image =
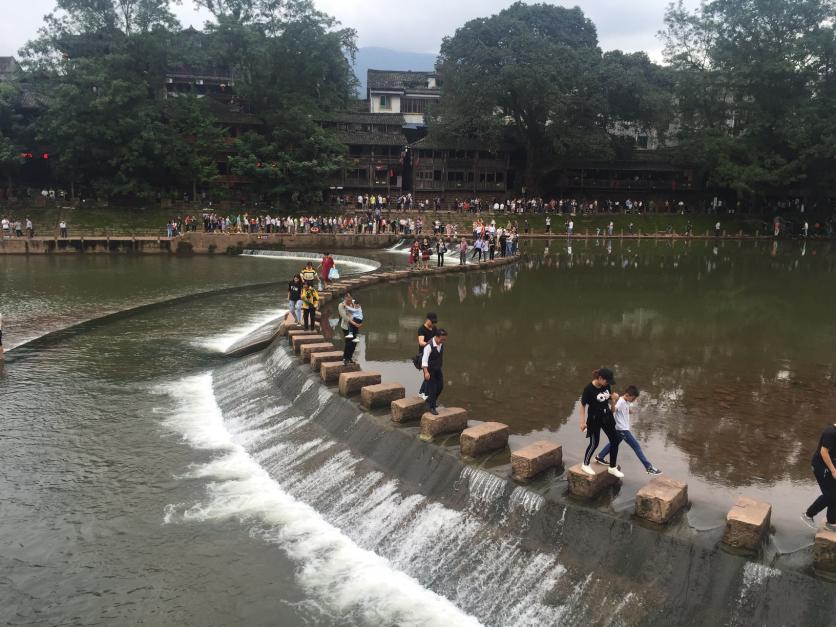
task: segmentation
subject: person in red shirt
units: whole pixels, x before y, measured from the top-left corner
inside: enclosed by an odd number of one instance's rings
[[[329,276],[330,271],[334,266],[334,261],[329,252],[326,252],[321,262],[320,267],[322,282],[327,284],[331,282]]]

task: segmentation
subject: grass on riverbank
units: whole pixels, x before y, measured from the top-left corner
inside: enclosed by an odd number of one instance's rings
[[[123,235],[152,236],[165,235],[165,225],[173,216],[184,214],[172,208],[162,208],[153,203],[146,208],[108,207],[84,205],[74,208],[52,203],[47,207],[22,210],[0,210],[0,214],[13,216],[22,220],[30,216],[39,235],[57,234],[58,222],[63,219],[67,221],[70,235]],[[771,229],[769,216],[733,215],[701,215],[657,214],[610,214],[578,215],[573,217],[575,234],[594,233],[598,227],[604,232],[609,222],[614,221],[614,234],[628,233],[632,224],[634,233],[665,233],[670,229],[675,233],[685,233],[689,222],[694,235],[701,235],[708,231],[713,232],[715,222],[720,221],[722,230],[731,235],[742,232],[747,235],[765,234]],[[493,220],[500,226],[516,222],[520,232],[526,219],[533,233],[545,233],[545,216],[540,214],[516,216],[489,213],[469,214],[428,212],[420,214],[413,211],[406,215],[414,218],[421,215],[426,223],[438,219],[445,223],[452,220],[462,233],[469,233],[474,219]],[[564,234],[569,216],[552,214],[552,233]],[[404,213],[392,210],[389,214],[390,219],[399,219]],[[319,212],[325,216],[339,213],[331,207]],[[191,214],[200,216],[201,208],[196,205]],[[355,214],[353,209],[345,213]]]

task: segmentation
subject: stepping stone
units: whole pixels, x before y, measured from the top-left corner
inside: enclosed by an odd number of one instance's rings
[[[301,354],[301,346],[308,344],[324,343],[325,337],[317,334],[315,335],[302,335],[293,337],[291,341],[295,354]]]
[[[562,463],[562,446],[554,442],[542,440],[532,443],[517,451],[512,452],[511,458],[512,472],[512,478],[517,481],[527,481],[551,467],[560,467]]]
[[[635,502],[635,514],[639,517],[658,524],[665,524],[672,520],[688,504],[687,485],[683,483],[667,477],[655,477],[638,491]]]
[[[344,372],[339,375],[339,391],[342,396],[350,396],[360,392],[363,387],[380,383],[382,378],[380,373],[364,371],[356,371],[352,372]]]
[[[312,369],[318,371],[320,370],[320,366],[324,363],[343,362],[343,351],[330,351],[328,352],[324,352],[312,353],[310,357],[310,361]]]
[[[476,426],[465,429],[460,436],[460,447],[462,455],[468,457],[475,457],[496,450],[504,449],[507,445],[510,431],[508,425],[496,422],[487,422]]]
[[[426,411],[426,401],[422,398],[417,396],[394,400],[391,404],[391,421],[398,423],[402,423],[420,419]]]
[[[323,352],[330,352],[334,350],[334,346],[329,342],[322,342],[320,343],[314,343],[302,345],[300,354],[303,362],[308,363],[310,362],[312,354]]]
[[[423,440],[429,441],[438,435],[460,432],[467,428],[468,415],[467,410],[460,408],[438,408],[438,415],[434,415],[429,412],[423,414],[421,420],[421,432],[419,437]]]
[[[317,335],[317,331],[305,330],[299,325],[295,325],[294,329],[289,329],[286,334],[291,345],[293,338],[304,335]]]
[[[750,551],[756,551],[769,531],[772,507],[769,503],[754,500],[745,496],[741,496],[727,515],[723,542],[730,547]]]
[[[815,569],[832,576],[836,574],[836,533],[822,529],[815,536],[813,552]]]
[[[279,336],[283,337],[287,336],[290,331],[302,330],[302,326],[294,322],[292,318],[290,318],[290,322],[286,320],[280,324],[278,332]]]
[[[593,498],[598,495],[607,488],[618,483],[620,479],[610,474],[607,470],[607,466],[596,464],[591,466],[595,471],[595,475],[589,475],[581,469],[581,464],[576,464],[569,469],[568,474],[569,491],[576,496],[584,498]]]
[[[381,407],[389,407],[393,401],[405,398],[405,390],[404,386],[398,383],[379,383],[381,384],[367,385],[361,389],[361,405],[368,409],[373,409]]]
[[[349,372],[355,372],[360,371],[360,365],[355,363],[343,364],[341,360],[337,362],[322,362],[320,368],[320,375],[323,383],[332,383],[338,381],[341,374]]]

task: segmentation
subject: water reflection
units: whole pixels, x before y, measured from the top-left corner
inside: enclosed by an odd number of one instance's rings
[[[605,363],[615,367],[620,385],[635,384],[642,390],[635,427],[638,436],[679,450],[688,473],[725,485],[772,484],[781,480],[808,481],[808,458],[823,423],[832,417],[836,391],[833,374],[836,334],[831,296],[834,256],[828,243],[803,246],[742,243],[697,241],[657,242],[600,239],[527,246],[524,262],[497,271],[428,278],[368,291],[363,297],[367,314],[366,359],[404,362],[414,351],[417,329],[426,310],[438,311],[441,323],[451,334],[445,365],[449,384],[444,402],[468,406],[476,419],[506,421],[518,435],[545,430],[565,432],[567,423],[574,430],[575,403],[593,368]]]

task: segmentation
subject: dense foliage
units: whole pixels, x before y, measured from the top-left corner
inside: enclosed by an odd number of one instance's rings
[[[214,161],[228,148],[225,129],[214,118],[206,99],[193,94],[166,94],[165,73],[171,67],[228,68],[234,72],[237,92],[261,121],[256,130],[238,139],[236,155],[230,159],[230,173],[252,177],[250,184],[270,198],[299,199],[323,187],[328,176],[341,164],[343,148],[315,124],[312,114],[319,109],[344,106],[355,85],[346,55],[354,51],[354,31],[336,29],[332,19],[316,11],[308,0],[205,0],[216,19],[201,33],[181,30],[169,8],[170,0],[57,0],[56,12],[47,17],[37,39],[23,51],[21,85],[41,95],[44,103],[34,120],[35,141],[49,148],[51,169],[61,185],[105,197],[148,196],[160,193],[190,191],[211,183],[219,173]],[[0,169],[11,174],[25,145],[9,136],[8,98],[0,92]]]
[[[757,200],[796,194],[826,205],[836,192],[836,0],[709,0],[692,12],[679,3],[668,8],[664,33],[666,65],[655,64],[643,53],[601,52],[595,26],[580,9],[518,2],[495,15],[469,21],[443,42],[438,62],[443,97],[430,113],[431,134],[451,147],[476,144],[526,156],[525,186],[534,191],[544,190],[558,173],[583,162],[630,158],[638,133],[672,145],[667,155],[702,170],[709,187]],[[106,197],[192,193],[218,183],[218,155],[229,155],[227,175],[237,176],[245,192],[288,201],[315,201],[334,172],[345,166],[344,147],[316,123],[317,112],[345,108],[357,85],[349,64],[355,51],[355,33],[314,8],[311,0],[192,0],[213,15],[202,31],[182,30],[169,8],[173,0],[59,0],[36,38],[22,52],[23,71],[16,84],[0,84],[0,180],[9,186],[26,171],[21,154],[38,146],[50,151],[50,171],[56,185]],[[183,93],[173,98],[165,89],[166,70],[177,66],[229,68],[234,72],[236,97],[258,121],[233,139],[203,98]]]
[[[583,159],[614,157],[619,139],[607,130],[621,122],[641,128],[663,127],[672,105],[665,72],[643,54],[601,53],[594,24],[576,7],[571,9],[545,4],[528,5],[518,2],[494,16],[469,21],[442,43],[438,67],[443,86],[441,102],[434,113],[432,132],[448,140],[470,137],[489,140],[496,148],[503,143],[525,151],[527,158],[526,184],[533,189],[541,188],[552,171]]]
[[[710,185],[733,189],[744,195],[780,194],[792,187],[824,201],[833,191],[836,161],[836,4],[831,0],[714,0],[689,13],[681,3],[670,7],[666,16],[666,55],[675,76],[675,94],[678,102],[680,151],[705,168]]]

